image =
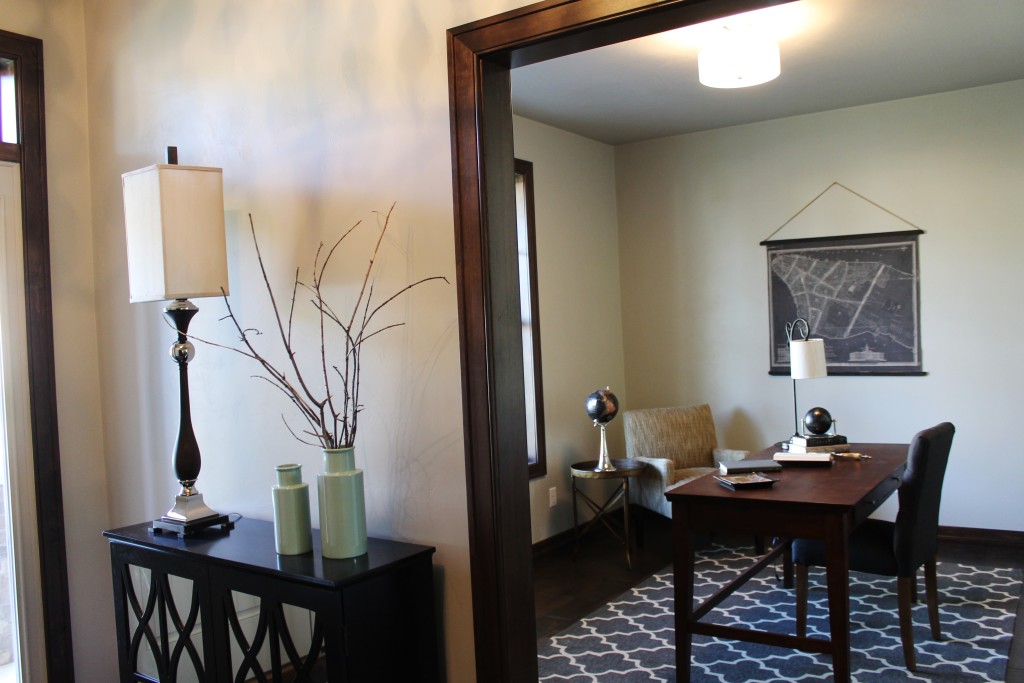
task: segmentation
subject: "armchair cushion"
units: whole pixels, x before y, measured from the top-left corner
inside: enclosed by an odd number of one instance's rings
[[[742,460],[748,456],[750,451],[745,450],[727,449],[715,448],[713,451],[713,458],[716,463],[724,461],[731,462]]]
[[[675,468],[672,460],[665,458],[653,458],[637,457],[636,460],[649,464],[637,477],[637,494],[633,497],[633,501],[641,506],[667,517],[671,517],[671,506],[665,495],[665,491],[714,471],[715,467]]]

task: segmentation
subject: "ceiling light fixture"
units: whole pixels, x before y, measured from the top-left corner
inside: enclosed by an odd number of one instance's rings
[[[715,88],[738,88],[754,86],[773,80],[780,75],[780,53],[778,44],[748,32],[736,32],[727,30],[729,35],[719,41],[705,47],[698,53],[698,65],[699,81],[705,86]]]

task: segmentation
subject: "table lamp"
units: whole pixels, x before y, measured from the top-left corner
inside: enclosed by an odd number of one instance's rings
[[[801,317],[790,323],[786,323],[785,330],[789,341],[791,374],[793,387],[794,425],[794,436],[800,436],[799,421],[797,405],[796,380],[818,378],[827,376],[827,367],[823,339],[809,339],[810,332],[808,322]],[[801,334],[800,329],[802,324],[802,337],[796,336]]]
[[[177,333],[177,338],[170,348],[170,355],[179,367],[180,422],[172,463],[180,488],[173,506],[164,516],[152,523],[153,532],[169,531],[185,537],[215,524],[229,530],[233,526],[226,515],[219,514],[207,506],[195,486],[201,467],[200,452],[191,421],[187,368],[196,351],[187,336],[189,322],[199,309],[188,299],[228,294],[228,286],[222,169],[177,165],[177,149],[169,146],[167,162],[122,174],[131,303],[170,301],[164,311]]]

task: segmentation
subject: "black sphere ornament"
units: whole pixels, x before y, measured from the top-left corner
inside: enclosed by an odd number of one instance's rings
[[[605,424],[609,422],[617,415],[619,408],[619,403],[617,397],[607,388],[592,392],[587,398],[586,403],[586,410],[589,417],[597,424]]]
[[[812,434],[819,435],[825,434],[831,427],[833,423],[833,419],[828,411],[821,407],[814,407],[805,414],[803,421],[806,430]]]

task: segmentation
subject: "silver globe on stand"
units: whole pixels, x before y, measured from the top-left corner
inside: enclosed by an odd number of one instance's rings
[[[595,471],[607,472],[617,470],[610,458],[607,447],[605,426],[618,414],[619,404],[617,397],[610,390],[610,386],[590,393],[586,401],[586,410],[588,415],[593,421],[594,426],[600,427],[600,448],[598,462]]]

